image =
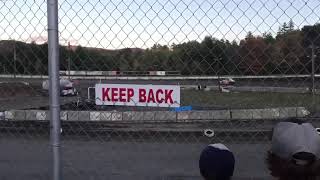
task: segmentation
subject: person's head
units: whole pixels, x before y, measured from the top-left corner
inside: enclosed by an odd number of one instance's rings
[[[276,125],[273,130],[271,150],[268,153],[266,161],[272,176],[277,178],[280,180],[314,180],[318,178],[320,179],[320,137],[317,131],[310,123],[307,123],[294,119],[286,122],[281,122]]]
[[[203,150],[200,156],[199,163],[200,172],[202,176],[205,180],[230,180],[233,175],[234,167],[235,163],[235,159],[233,154],[225,145],[221,144],[210,144]]]

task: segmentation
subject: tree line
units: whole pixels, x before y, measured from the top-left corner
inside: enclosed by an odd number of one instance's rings
[[[110,50],[95,48],[78,46],[72,49],[67,46],[60,46],[60,70],[75,70],[98,71],[148,71],[152,70],[167,71],[178,71],[185,75],[260,75],[283,74],[310,74],[312,67],[312,50],[314,53],[315,73],[320,73],[319,62],[320,57],[316,56],[319,52],[320,42],[319,38],[320,34],[320,24],[309,26],[305,26],[301,29],[296,29],[292,20],[281,26],[275,36],[267,32],[260,35],[254,35],[250,32],[247,33],[246,37],[238,42],[215,38],[211,36],[206,36],[201,42],[197,41],[191,41],[178,44],[166,45],[156,44],[149,49],[129,48],[117,50]],[[48,74],[48,44],[43,44],[39,45],[33,42],[29,44],[17,41],[4,40],[0,42],[0,74]]]

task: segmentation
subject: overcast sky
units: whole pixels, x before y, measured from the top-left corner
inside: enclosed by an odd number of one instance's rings
[[[78,45],[114,49],[128,47],[134,47],[145,48],[150,47],[154,44],[159,43],[163,45],[170,45],[173,43],[180,43],[192,40],[196,40],[200,41],[207,35],[211,35],[219,39],[238,40],[244,38],[248,31],[252,31],[254,35],[259,35],[266,31],[275,34],[282,23],[287,22],[292,19],[298,29],[306,25],[312,25],[319,22],[320,12],[320,2],[317,0],[273,0],[221,0],[219,1],[209,0],[113,0],[112,2],[105,0],[59,0],[59,27],[61,44],[65,44],[69,41],[74,45]],[[0,40],[13,39],[30,42],[31,40],[35,40],[40,43],[46,41],[47,33],[46,1],[40,0],[0,0]]]

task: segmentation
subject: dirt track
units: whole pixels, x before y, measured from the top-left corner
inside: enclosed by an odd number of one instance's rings
[[[45,94],[41,92],[40,86],[31,86],[26,83],[12,82],[6,82],[4,83],[0,83],[0,111],[3,111],[11,109],[26,109],[37,108],[47,106],[49,105],[49,97],[45,95]],[[76,97],[64,97],[60,99],[61,103],[62,104],[63,104],[75,101]]]
[[[3,82],[5,83],[0,83],[0,98],[9,98],[18,97],[41,96],[41,94],[38,88],[34,87],[31,86],[26,83],[12,82]]]

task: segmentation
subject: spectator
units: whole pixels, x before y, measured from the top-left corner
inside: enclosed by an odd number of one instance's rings
[[[199,164],[200,172],[202,176],[205,180],[230,180],[233,175],[235,162],[235,159],[233,154],[225,145],[221,144],[210,144],[203,150],[200,156]]]
[[[272,145],[271,149],[268,153],[266,161],[269,169],[271,171],[271,175],[279,180],[320,180],[320,137],[316,130],[310,123],[306,123],[302,121],[294,120],[290,122],[281,122],[276,125],[273,131],[272,140]]]

